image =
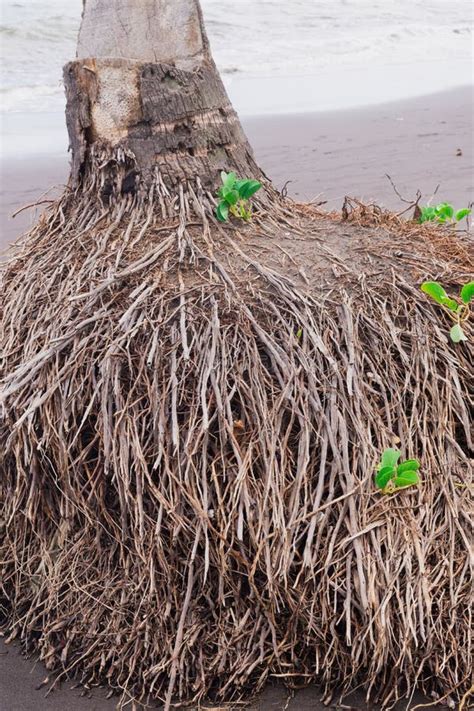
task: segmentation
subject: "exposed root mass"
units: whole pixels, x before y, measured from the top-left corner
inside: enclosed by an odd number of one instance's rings
[[[239,699],[260,688],[273,673],[285,677],[290,685],[320,681],[327,689],[363,687],[387,706],[413,687],[461,698],[470,685],[472,645],[470,530],[473,445],[469,410],[473,386],[469,344],[451,345],[441,313],[425,301],[416,284],[429,275],[457,285],[470,274],[472,256],[461,238],[451,255],[433,248],[442,232],[426,230],[411,243],[402,228],[367,229],[340,223],[271,196],[248,228],[223,230],[209,220],[211,198],[198,183],[172,197],[158,179],[151,209],[131,195],[98,210],[94,199],[65,197],[29,236],[4,273],[1,330],[2,366],[1,586],[5,626],[31,648],[37,647],[48,667],[88,682],[106,681],[126,698],[158,698],[170,703]],[[395,445],[422,462],[422,486],[385,498],[373,489],[374,466],[384,448]]]

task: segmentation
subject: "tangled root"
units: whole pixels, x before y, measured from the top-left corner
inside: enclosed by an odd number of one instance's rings
[[[234,701],[260,689],[271,675],[283,676],[289,684],[322,683],[328,692],[363,685],[369,697],[388,706],[415,688],[461,698],[468,687],[472,664],[469,535],[472,440],[468,407],[472,380],[468,344],[449,344],[442,314],[425,301],[412,275],[429,273],[459,283],[469,269],[462,252],[451,259],[428,248],[431,233],[405,251],[405,236],[340,224],[286,202],[274,203],[272,216],[257,213],[250,228],[223,230],[209,220],[210,200],[197,186],[172,198],[158,191],[159,215],[124,200],[114,213],[65,197],[33,231],[5,270],[1,341],[3,354],[1,595],[5,627],[28,647],[38,649],[47,667],[89,683],[106,681],[126,699],[162,699],[167,706],[204,699]],[[395,445],[422,462],[422,485],[387,497],[374,490],[373,470],[384,448]]]

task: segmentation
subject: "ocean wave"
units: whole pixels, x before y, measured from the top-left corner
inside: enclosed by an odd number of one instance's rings
[[[424,0],[317,0],[297,0],[284,4],[279,0],[241,0],[233,6],[231,15],[222,0],[202,0],[206,23],[216,61],[224,76],[294,76],[313,74],[333,66],[361,67],[361,78],[365,67],[371,64],[390,65],[435,61],[467,59],[472,56],[471,37],[471,0],[432,0],[428,6]],[[4,69],[2,79],[3,110],[44,110],[46,105],[56,102],[63,106],[61,83],[62,66],[75,56],[75,45],[82,7],[82,0],[31,0],[27,3],[10,0],[2,0],[1,51]]]
[[[24,86],[11,88],[1,87],[0,91],[2,110],[7,113],[33,111],[43,112],[46,111],[55,111],[63,102],[64,87],[59,84],[36,84],[34,85]]]

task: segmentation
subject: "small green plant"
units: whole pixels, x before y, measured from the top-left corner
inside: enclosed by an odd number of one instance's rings
[[[218,220],[222,222],[227,222],[230,214],[238,218],[248,221],[251,219],[251,212],[250,199],[262,186],[259,181],[251,179],[239,180],[234,172],[229,173],[221,172],[222,185],[217,193],[220,201],[216,209],[216,215]]]
[[[472,211],[468,208],[464,208],[455,212],[454,208],[450,203],[444,202],[446,203],[441,203],[434,207],[432,206],[425,206],[420,208],[421,212],[418,219],[420,223],[422,223],[434,221],[440,223],[456,224],[469,215]]]
[[[474,280],[465,284],[462,288],[458,298],[451,298],[440,284],[436,282],[424,282],[421,287],[421,290],[428,295],[437,303],[445,309],[455,324],[450,331],[450,338],[455,343],[468,340],[462,326],[468,320],[470,313],[470,304],[474,297]]]
[[[401,456],[401,452],[396,449],[386,449],[383,454],[375,476],[375,483],[378,489],[384,494],[391,494],[403,489],[420,484],[420,478],[418,472],[421,464],[416,460],[408,460],[400,464],[398,462]]]

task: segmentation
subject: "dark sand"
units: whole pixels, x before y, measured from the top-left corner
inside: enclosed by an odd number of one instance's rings
[[[426,203],[439,185],[436,201],[449,201],[460,207],[474,200],[474,87],[467,87],[408,101],[349,111],[251,120],[245,126],[250,140],[256,150],[259,161],[279,188],[290,179],[289,193],[304,202],[315,199],[328,200],[327,209],[340,209],[345,195],[358,197],[400,212],[404,207],[385,175],[390,174],[400,194],[409,199],[414,198],[419,188]]]
[[[426,203],[440,184],[435,200],[453,202],[457,208],[466,206],[474,196],[473,146],[474,124],[472,106],[473,88],[464,87],[439,94],[373,107],[327,113],[251,118],[244,119],[243,123],[261,165],[279,189],[289,180],[289,194],[303,201],[328,200],[327,209],[340,209],[345,195],[355,196],[400,211],[404,208],[384,174],[390,174],[400,192],[411,200],[419,188]],[[11,220],[12,212],[41,198],[51,187],[66,182],[68,173],[68,158],[66,153],[48,155],[43,151],[40,155],[5,159],[1,165],[0,200],[0,248],[5,246],[23,232],[33,221],[35,210],[27,210]]]
[[[437,199],[452,201],[456,207],[466,206],[474,197],[472,89],[464,88],[441,94],[375,107],[341,112],[248,119],[243,122],[261,165],[279,189],[290,179],[289,193],[300,200],[328,200],[328,208],[340,208],[345,194],[372,200],[396,210],[404,208],[384,174],[389,172],[401,193],[411,199],[419,188],[427,202],[439,183]],[[94,690],[92,699],[81,697],[81,689],[71,690],[71,681],[45,699],[45,689],[35,690],[48,674],[43,666],[26,660],[18,654],[17,647],[0,646],[0,711],[113,711],[117,703],[106,699],[102,690]],[[19,207],[38,200],[51,186],[66,182],[68,171],[68,156],[43,156],[10,159],[2,163],[2,179],[0,189],[0,245],[5,246],[30,225],[34,211],[24,212],[13,221],[9,216]],[[253,707],[253,711],[317,711],[323,708],[318,690],[311,688],[300,692],[287,703],[289,694],[281,687],[269,687]],[[374,706],[367,707],[360,696],[352,700],[353,708],[375,710]],[[399,709],[412,708],[420,699],[401,703]]]
[[[48,673],[41,664],[23,658],[18,652],[18,647],[0,642],[0,711],[116,711],[117,698],[106,699],[106,691],[102,689],[95,689],[89,692],[76,687],[72,681],[63,683],[61,687],[47,696],[48,684],[44,683],[48,677]],[[344,706],[338,706],[336,698],[330,706],[324,706],[321,701],[321,693],[315,686],[304,689],[292,695],[281,685],[269,685],[264,692],[246,711],[327,711],[327,709],[343,709],[347,711],[377,711],[378,707],[364,703],[363,694],[359,693],[343,701]],[[406,700],[397,704],[394,711],[405,711],[427,700],[417,695],[410,702]],[[189,711],[203,711],[210,708],[205,705]],[[434,704],[429,710],[440,711],[443,707]],[[236,705],[231,711],[245,711],[241,705]],[[213,711],[229,711],[229,708],[215,707]],[[133,711],[131,703],[127,708]],[[153,706],[150,710],[160,708]],[[51,675],[49,686],[53,679]]]

